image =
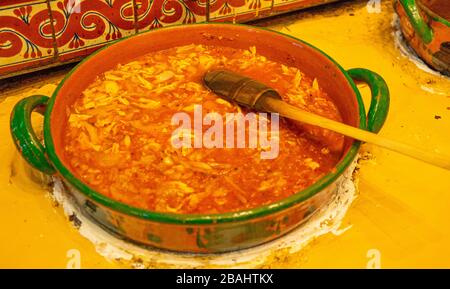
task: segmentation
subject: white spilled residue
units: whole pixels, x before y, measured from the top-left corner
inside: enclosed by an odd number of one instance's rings
[[[437,91],[437,90],[430,87],[424,86],[426,85],[421,85],[421,89],[430,93],[440,95],[446,96],[450,94],[448,93],[446,93],[441,91]]]
[[[341,228],[339,228],[334,229],[330,232],[337,236],[341,235],[350,229],[351,229],[352,225],[347,225],[349,226],[339,229]]]
[[[117,238],[109,234],[83,215],[73,199],[65,190],[59,178],[54,178],[54,186],[53,195],[55,200],[62,205],[67,216],[75,215],[78,220],[77,225],[80,234],[92,242],[95,246],[97,252],[106,258],[118,262],[124,266],[136,268],[211,268],[215,267],[228,268],[253,268],[270,265],[270,257],[279,254],[289,255],[299,251],[319,236],[329,233],[337,235],[342,234],[352,226],[341,229],[341,223],[350,205],[356,196],[355,180],[353,175],[356,165],[356,160],[342,176],[341,181],[338,185],[337,192],[327,206],[321,209],[308,220],[308,222],[295,229],[291,232],[271,242],[255,247],[228,253],[205,255],[188,254],[169,252],[136,245]]]

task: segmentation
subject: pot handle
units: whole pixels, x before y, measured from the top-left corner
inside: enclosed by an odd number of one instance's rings
[[[354,68],[347,71],[350,76],[353,80],[360,81],[364,82],[368,84],[371,90],[371,102],[367,117],[367,129],[372,132],[376,133],[380,131],[386,119],[389,110],[390,98],[389,90],[387,85],[384,79],[378,74],[374,72],[367,69],[359,68]]]
[[[31,115],[34,110],[42,114],[44,114],[49,97],[41,95],[34,95],[20,100],[15,106],[12,111],[10,121],[10,130],[16,147],[24,159],[33,167],[42,172],[50,175],[56,172],[54,168],[47,158],[45,149],[37,137],[32,127],[31,120]]]
[[[425,43],[426,44],[430,43],[433,38],[433,31],[424,20],[420,14],[415,0],[398,0],[403,7],[406,13],[411,24],[416,32]]]

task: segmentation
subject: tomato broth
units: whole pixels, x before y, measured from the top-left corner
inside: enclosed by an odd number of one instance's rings
[[[211,214],[238,211],[269,204],[290,196],[306,188],[331,171],[342,155],[343,136],[312,126],[295,125],[282,118],[279,124],[279,153],[275,159],[261,159],[260,153],[265,147],[223,148],[175,148],[172,143],[174,127],[170,121],[175,113],[183,112],[193,117],[195,105],[202,105],[203,114],[215,112],[221,115],[248,111],[222,99],[202,85],[202,76],[211,69],[226,69],[255,79],[277,90],[284,100],[303,109],[342,122],[341,115],[332,100],[321,88],[318,80],[310,77],[295,67],[289,67],[258,54],[254,46],[247,50],[216,46],[196,45],[192,44],[149,53],[128,63],[121,64],[97,77],[83,92],[67,112],[67,126],[64,142],[64,153],[74,174],[93,189],[113,199],[135,207],[153,211],[186,214]]]

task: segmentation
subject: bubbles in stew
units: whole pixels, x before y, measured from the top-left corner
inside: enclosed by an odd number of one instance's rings
[[[254,46],[246,50],[227,47],[198,45],[193,44],[150,53],[105,72],[91,83],[68,110],[68,120],[64,148],[65,157],[72,172],[86,184],[100,193],[125,204],[152,211],[187,214],[209,214],[239,211],[273,203],[301,191],[332,170],[341,156],[343,144],[343,136],[316,127],[295,125],[284,119],[279,120],[279,155],[274,159],[260,159],[260,153],[263,147],[249,148],[173,148],[171,138],[175,127],[170,124],[174,113],[185,112],[193,117],[193,108],[197,103],[202,105],[203,113],[216,112],[222,115],[245,110],[216,96],[202,85],[202,77],[205,72],[214,69],[227,69],[258,80],[276,89],[285,101],[309,111],[341,122],[340,114],[330,97],[322,90],[318,81],[309,77],[295,67],[290,67],[270,60],[258,54]]]

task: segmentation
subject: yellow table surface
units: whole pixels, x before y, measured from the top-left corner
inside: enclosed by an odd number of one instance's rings
[[[372,152],[374,159],[361,165],[359,183],[359,195],[351,206],[343,223],[343,227],[351,225],[350,229],[338,236],[328,234],[313,241],[306,249],[285,259],[272,262],[268,267],[300,267],[304,268],[353,267],[361,268],[372,267],[390,268],[395,267],[450,267],[450,172],[371,145],[364,145],[363,149]],[[345,68],[364,67],[377,72],[383,76],[389,85],[391,96],[390,113],[381,135],[433,151],[450,155],[450,80],[419,70],[416,65],[402,55],[394,45],[392,22],[393,12],[391,1],[382,1],[381,13],[368,13],[365,1],[357,1],[292,14],[274,19],[262,21],[257,24],[295,36],[321,48]],[[1,85],[0,108],[0,218],[1,222],[0,239],[0,267],[11,268],[36,267],[65,268],[71,259],[71,248],[80,251],[81,268],[118,268],[118,264],[108,261],[96,253],[94,246],[80,235],[68,222],[60,207],[55,207],[39,180],[40,176],[31,171],[15,150],[9,134],[9,115],[13,106],[19,99],[35,93],[51,94],[55,86],[69,70],[56,68],[52,73],[37,73],[33,76],[9,81]],[[369,103],[369,89],[360,85],[367,107]]]

